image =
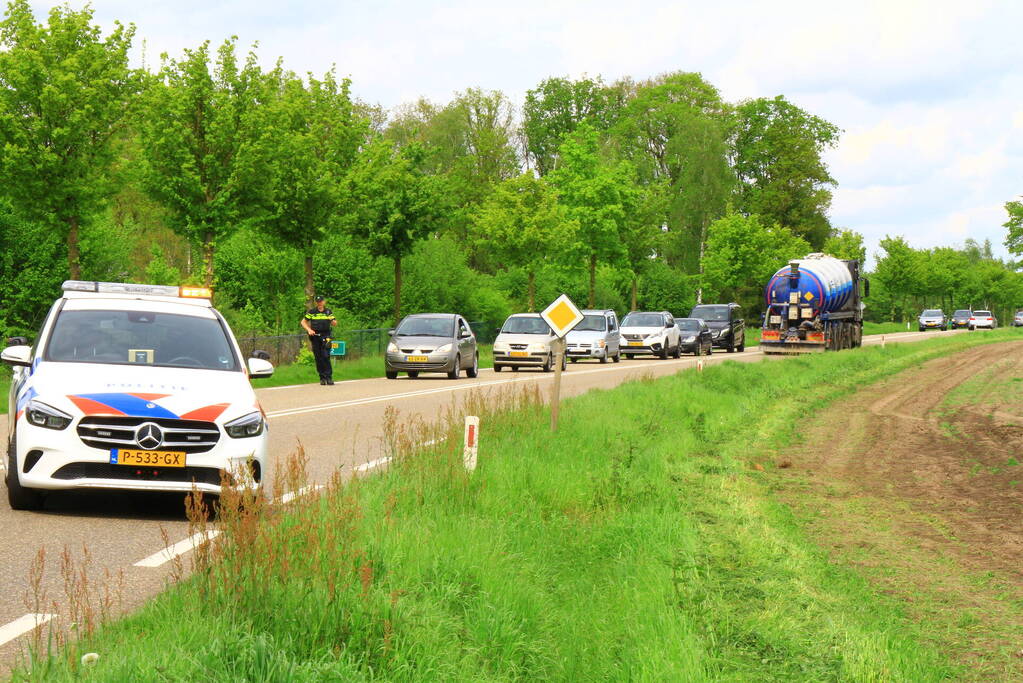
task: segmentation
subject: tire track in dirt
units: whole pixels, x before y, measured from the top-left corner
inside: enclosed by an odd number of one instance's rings
[[[814,422],[801,446],[784,452],[793,467],[782,471],[781,497],[808,523],[808,529],[837,560],[863,568],[869,578],[910,605],[909,613],[924,621],[952,619],[951,613],[977,614],[983,628],[964,629],[942,645],[970,668],[966,678],[1002,680],[1007,671],[1023,680],[1023,426],[1018,405],[948,406],[945,397],[966,381],[1023,377],[1023,341],[984,345],[956,354],[935,359],[866,388],[826,409]],[[986,386],[982,384],[981,398],[987,402]]]

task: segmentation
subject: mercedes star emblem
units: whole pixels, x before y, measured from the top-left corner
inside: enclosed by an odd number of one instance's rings
[[[163,434],[159,426],[150,422],[148,422],[141,425],[137,430],[135,434],[136,441],[141,448],[151,450],[158,448],[163,442]]]

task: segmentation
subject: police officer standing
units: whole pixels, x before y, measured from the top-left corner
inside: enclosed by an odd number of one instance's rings
[[[330,359],[330,341],[331,327],[336,326],[337,322],[332,312],[325,304],[324,296],[315,296],[315,306],[307,312],[301,322],[302,326],[308,334],[321,385],[333,385],[332,370]]]

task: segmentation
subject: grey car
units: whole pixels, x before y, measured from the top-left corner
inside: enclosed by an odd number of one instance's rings
[[[609,358],[618,363],[621,357],[619,328],[616,313],[611,309],[604,310],[583,310],[584,319],[566,335],[566,352],[568,359],[575,363],[580,359],[594,358],[605,364]]]
[[[457,379],[464,368],[468,377],[474,378],[478,375],[479,359],[476,339],[467,321],[459,314],[439,313],[407,315],[392,331],[385,358],[385,374],[388,379],[396,379],[400,372],[406,372],[411,379],[423,372],[446,373],[450,379]]]

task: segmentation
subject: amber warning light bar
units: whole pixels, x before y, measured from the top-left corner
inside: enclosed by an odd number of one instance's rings
[[[63,283],[62,290],[66,292],[79,292],[166,297],[211,299],[212,295],[211,289],[205,287],[152,285],[142,284],[68,280]]]

